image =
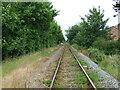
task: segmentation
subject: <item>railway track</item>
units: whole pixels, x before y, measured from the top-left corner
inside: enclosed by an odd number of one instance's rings
[[[71,49],[70,46],[66,45],[65,47],[64,45],[63,51],[60,56],[58,60],[58,63],[54,74],[52,78],[52,81],[49,87],[50,89],[54,88],[54,84],[59,81],[56,80],[63,77],[64,79],[65,75],[64,77],[62,76],[58,76],[58,74],[63,75],[64,72],[68,73],[72,70],[68,71],[69,70],[64,71],[66,70],[64,69],[68,67],[70,67],[70,69],[76,67],[76,66],[80,68],[80,70],[76,72],[73,73],[78,73],[79,75],[79,72],[82,72],[87,80],[88,82],[87,81],[88,87],[87,86],[86,88],[90,87],[88,88],[92,88],[93,90],[97,90],[96,86],[94,84],[87,73],[86,72],[83,67],[79,61],[76,56]],[[74,66],[69,66],[69,64],[68,63],[72,61],[72,60],[70,60],[71,59],[72,59],[74,58],[74,62],[78,63]],[[72,57],[70,58],[69,59],[69,61],[66,61],[65,60],[63,61],[65,55],[66,54],[68,54],[68,58],[70,56]],[[63,84],[66,84],[64,82],[66,81],[63,79]],[[69,77],[73,75],[68,75]],[[77,84],[74,85],[73,84],[73,88],[75,85]],[[69,82],[67,83],[70,83],[70,79]],[[72,86],[72,84],[69,85]],[[66,60],[67,60],[68,60],[67,58]],[[64,64],[65,62],[66,64]],[[62,67],[66,67],[64,68]],[[78,84],[80,83],[76,83]]]

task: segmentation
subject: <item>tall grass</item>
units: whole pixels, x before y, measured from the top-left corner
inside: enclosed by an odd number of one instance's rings
[[[106,58],[101,62],[97,64],[101,67],[101,68],[109,73],[114,77],[117,79],[119,79],[118,76],[118,70],[120,69],[119,66],[119,55],[114,55],[110,56],[110,55],[105,57],[108,57]]]
[[[77,47],[77,45],[73,45],[73,47],[77,49],[82,53],[88,56],[89,57],[96,63],[105,71],[112,75],[112,76],[118,80],[119,80],[119,76],[118,73],[119,75],[120,65],[120,60],[119,62],[120,55],[116,54],[112,55],[105,55],[104,52],[103,52],[98,49],[92,47],[92,48],[87,49],[83,48],[79,48],[80,46]]]
[[[13,70],[19,67],[23,64],[28,63],[26,62],[31,62],[39,59],[40,58],[40,54],[39,56],[40,52],[35,52],[37,53],[33,53],[26,55],[15,58],[9,58],[6,60],[4,60],[6,61],[2,63],[2,76],[4,76],[9,73]]]
[[[49,48],[48,49],[44,49],[44,50],[32,53],[22,56],[21,56],[14,58],[8,58],[5,60],[6,61],[2,63],[2,68],[1,66],[2,70],[2,77],[3,77],[11,72],[16,69],[22,66],[24,65],[22,64],[29,63],[30,63],[40,59],[41,58],[45,57],[49,57],[54,51],[54,50],[58,48],[59,46],[55,47]]]

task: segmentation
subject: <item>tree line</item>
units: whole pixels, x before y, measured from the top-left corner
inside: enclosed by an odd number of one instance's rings
[[[54,19],[54,17],[58,15],[58,13],[60,12],[53,8],[53,6],[51,2],[8,2],[2,2],[2,55],[3,59],[10,57],[17,56],[32,52],[36,51],[41,50],[44,48],[50,47],[59,44],[64,41],[64,39],[61,28]]]
[[[74,25],[67,30],[66,31],[67,34],[66,35],[68,39],[68,42],[71,44],[76,44],[80,46],[86,47],[87,48],[94,47],[99,49],[105,52],[105,54],[113,54],[120,53],[120,40],[116,41],[111,40],[114,38],[110,35],[112,35],[110,32],[110,27],[109,27],[106,25],[109,19],[104,19],[104,10],[102,11],[99,6],[98,8],[93,7],[93,8],[89,10],[89,14],[85,15],[85,17],[81,17],[81,22],[75,25]]]

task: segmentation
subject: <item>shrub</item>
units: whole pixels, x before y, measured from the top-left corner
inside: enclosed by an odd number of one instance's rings
[[[114,54],[118,54],[120,46],[119,43],[119,41],[109,41],[102,38],[98,38],[97,40],[93,42],[92,46],[100,50],[104,51],[105,54],[109,55],[110,53],[110,55]]]
[[[105,56],[103,52],[96,48],[92,48],[92,47],[88,49],[89,55],[95,58],[96,60],[101,62],[101,61],[105,59]]]
[[[110,55],[114,54],[118,54],[118,45],[117,47],[118,43],[117,41],[112,41],[110,42],[106,42],[108,43],[106,48],[105,52],[108,56],[109,53]]]
[[[98,49],[103,50],[107,47],[107,43],[105,39],[101,38],[98,38],[93,42],[92,46]]]
[[[117,47],[119,51],[118,50],[118,54],[120,54],[120,37],[117,42]]]
[[[78,50],[86,49],[86,47],[80,46],[76,44],[74,44],[71,46]]]
[[[80,46],[76,44],[74,44],[71,46],[78,50],[80,49]]]

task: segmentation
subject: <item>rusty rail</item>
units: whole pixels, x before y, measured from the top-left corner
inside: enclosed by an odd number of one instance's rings
[[[79,65],[79,66],[88,80],[94,90],[98,90],[97,89],[93,82],[90,78],[86,72],[77,58],[73,53],[70,48],[69,46],[69,49],[71,53]]]
[[[52,86],[53,87],[56,76],[60,66],[62,58],[63,58],[64,52],[64,48],[63,51],[60,57],[59,56],[57,67],[52,79],[52,81],[49,88],[51,89],[49,90],[51,90]]]
[[[72,50],[70,49],[70,47],[68,47],[72,55],[73,55],[74,58],[77,62],[79,66],[83,72],[85,76],[85,75],[89,82],[92,87],[94,90],[97,90],[96,86],[94,84],[82,66],[81,63],[79,61],[76,56],[73,54]],[[55,79],[58,71],[64,54],[64,48],[62,54],[60,56],[58,60],[58,63],[56,68],[56,70],[53,76],[52,81],[49,88],[50,88],[50,90],[52,89],[53,86],[55,81]],[[65,48],[65,47],[64,47]]]

